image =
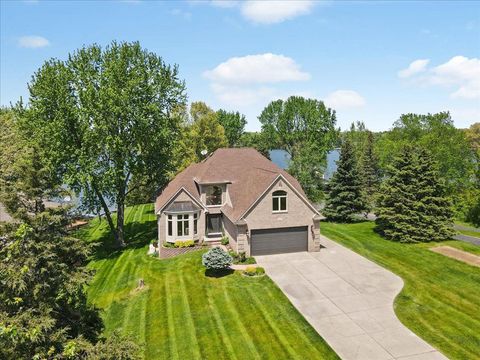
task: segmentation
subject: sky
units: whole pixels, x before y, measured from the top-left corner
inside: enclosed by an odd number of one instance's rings
[[[49,58],[67,59],[68,54],[83,46],[95,43],[105,46],[112,41],[139,41],[143,47],[159,55],[169,64],[178,64],[180,76],[186,83],[189,101],[203,101],[213,108],[239,111],[247,116],[247,131],[259,131],[261,126],[257,118],[270,101],[296,95],[319,99],[337,111],[337,125],[346,130],[353,121],[362,121],[373,131],[387,131],[402,113],[432,113],[449,110],[457,127],[465,128],[480,120],[480,2],[472,1],[248,1],[94,1],[16,1],[0,0],[0,105],[6,106],[28,96],[28,83],[37,69]]]

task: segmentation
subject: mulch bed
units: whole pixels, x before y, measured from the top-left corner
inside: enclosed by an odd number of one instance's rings
[[[163,259],[171,258],[180,255],[191,252],[200,250],[206,248],[203,246],[196,245],[192,247],[180,248],[171,248],[161,247],[160,250],[160,258]]]

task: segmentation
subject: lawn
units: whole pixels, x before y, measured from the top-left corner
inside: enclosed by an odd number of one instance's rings
[[[354,224],[321,223],[321,233],[390,270],[403,278],[405,285],[395,302],[395,312],[404,324],[451,359],[479,359],[480,349],[480,269],[432,252],[428,248],[432,246],[443,245],[453,246],[478,254],[478,248],[471,244],[450,241],[443,243],[421,244],[417,245],[396,243],[383,239],[373,231],[374,224],[370,221]]]
[[[339,359],[323,340],[290,303],[284,295],[268,277],[248,278],[236,273],[221,277],[207,277],[201,262],[202,250],[167,260],[160,260],[146,255],[147,245],[156,235],[156,224],[152,203],[126,209],[128,247],[119,253],[111,249],[112,240],[108,235],[107,222],[95,220],[79,233],[85,240],[100,244],[90,266],[96,270],[96,276],[88,290],[89,300],[102,309],[106,335],[116,329],[133,337],[141,346],[146,359],[304,359]],[[139,278],[144,279],[146,287],[142,290],[136,290]]]

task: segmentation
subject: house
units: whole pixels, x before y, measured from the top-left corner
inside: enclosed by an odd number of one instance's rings
[[[224,236],[228,236],[230,245],[235,252],[245,252],[248,256],[303,251],[318,251],[320,247],[320,234],[319,223],[321,216],[307,198],[298,181],[253,148],[223,148],[217,150],[200,163],[193,164],[177,175],[156,199],[155,212],[158,218],[158,238],[160,244],[182,240],[193,240],[197,242],[217,242]]]

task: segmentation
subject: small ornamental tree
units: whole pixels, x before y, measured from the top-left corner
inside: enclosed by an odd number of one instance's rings
[[[377,209],[376,230],[388,239],[401,242],[420,242],[448,240],[453,234],[451,228],[453,214],[450,201],[446,195],[446,189],[438,174],[438,167],[429,152],[423,148],[406,145],[395,159],[387,174],[387,178],[381,186]]]
[[[202,256],[202,263],[207,269],[216,271],[221,270],[227,269],[231,265],[233,261],[232,257],[229,254],[219,247],[215,247],[210,250]]]
[[[350,140],[346,139],[342,144],[340,158],[337,164],[337,170],[334,174],[327,187],[327,198],[325,207],[323,213],[328,220],[342,222],[351,222],[355,220],[355,216],[365,210],[366,206],[364,196],[362,189],[362,181],[357,166],[356,158]]]

